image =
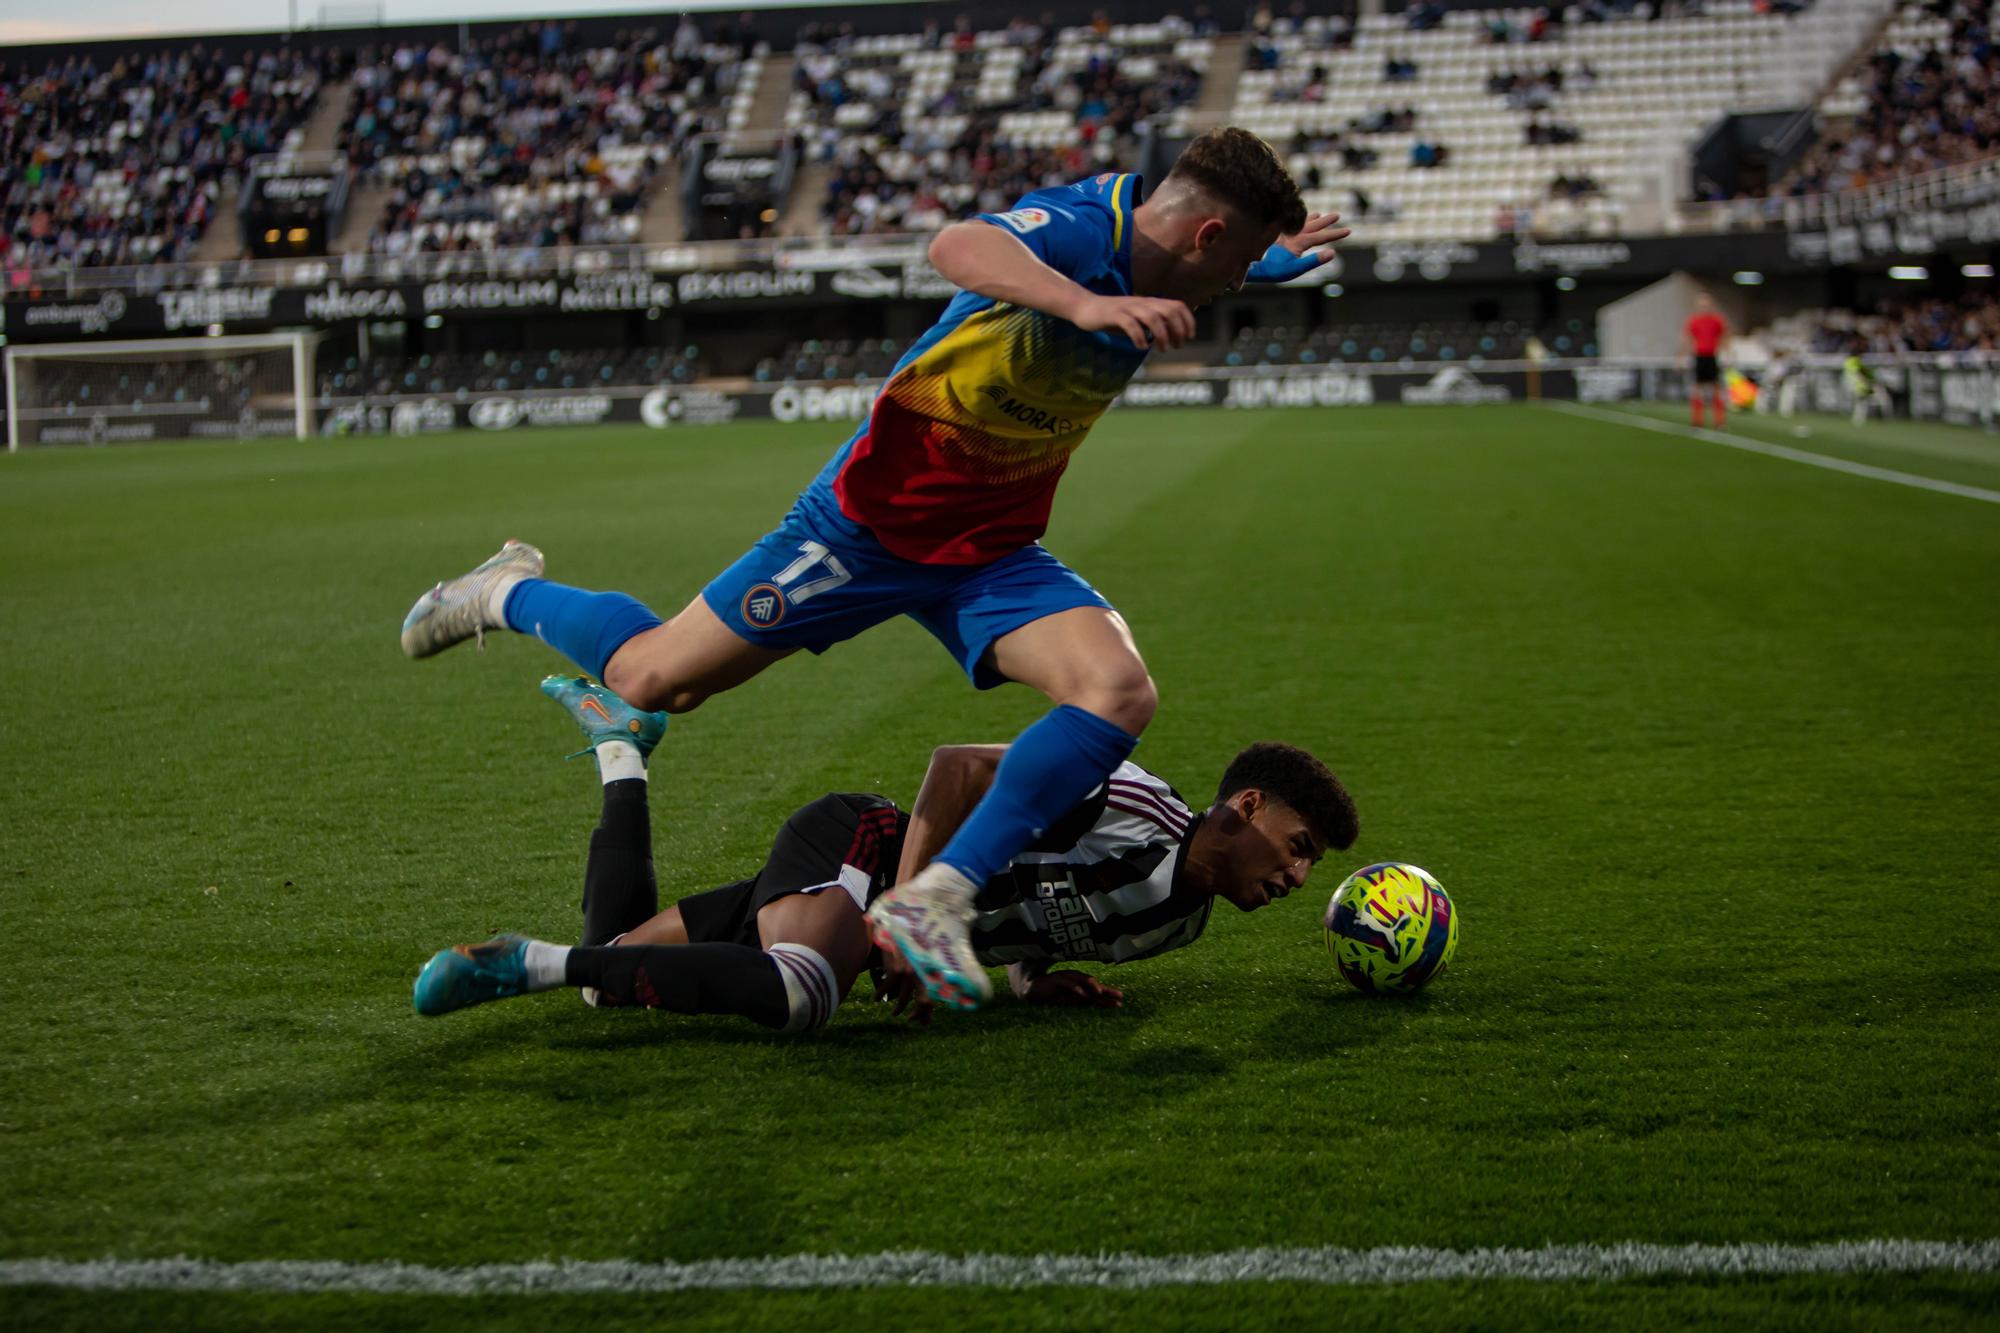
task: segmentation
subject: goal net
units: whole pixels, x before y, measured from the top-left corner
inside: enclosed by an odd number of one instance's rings
[[[8,449],[35,444],[87,444],[158,439],[288,437],[305,439],[312,430],[312,355],[318,336],[312,332],[7,346],[5,360]]]

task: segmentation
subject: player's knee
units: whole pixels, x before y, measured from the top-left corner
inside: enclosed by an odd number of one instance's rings
[[[675,673],[661,665],[644,661],[628,662],[615,656],[605,667],[604,684],[635,708],[679,714],[691,711],[706,700],[708,692],[695,689],[681,682]]]
[[[812,948],[796,943],[773,944],[765,951],[777,969],[784,985],[787,1005],[786,1019],[780,1030],[787,1033],[807,1032],[825,1026],[842,999],[842,991],[833,968],[823,956]]]
[[[1157,711],[1158,695],[1156,684],[1143,667],[1135,662],[1130,669],[1115,670],[1089,686],[1077,703],[1082,707],[1133,735],[1142,733]]]

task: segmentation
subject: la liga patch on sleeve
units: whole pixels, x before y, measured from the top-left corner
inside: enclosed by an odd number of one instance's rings
[[[995,215],[998,219],[1020,233],[1026,233],[1046,225],[1051,221],[1051,213],[1046,209],[1035,207],[1029,207]]]

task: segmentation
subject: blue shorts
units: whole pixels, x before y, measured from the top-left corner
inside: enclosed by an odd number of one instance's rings
[[[991,646],[1004,635],[1046,616],[1081,607],[1111,608],[1108,601],[1037,542],[985,565],[930,565],[908,561],[889,552],[864,528],[841,517],[809,514],[801,503],[784,521],[702,590],[707,605],[737,634],[757,646],[775,649],[802,648],[818,653],[900,614],[916,620],[948,649],[979,689],[993,688],[1008,679],[983,661]]]

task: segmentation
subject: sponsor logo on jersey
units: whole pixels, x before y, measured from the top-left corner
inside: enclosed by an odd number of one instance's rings
[[[1029,207],[995,215],[1000,220],[1019,233],[1026,233],[1046,225],[1051,221],[1051,213],[1046,209],[1038,207]]]
[[[983,385],[982,392],[993,401],[1002,414],[1025,425],[1051,435],[1067,434],[1078,429],[1078,423],[1072,419],[1020,401],[1013,396],[1010,387],[1004,384]]]
[[[785,613],[785,601],[783,591],[774,584],[766,582],[754,585],[746,591],[741,604],[741,614],[746,623],[754,628],[767,629],[775,626],[781,622]]]

